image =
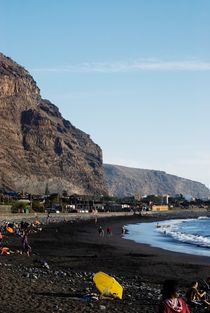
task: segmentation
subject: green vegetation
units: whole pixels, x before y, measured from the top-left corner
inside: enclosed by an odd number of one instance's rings
[[[109,196],[102,196],[80,195],[74,194],[69,196],[65,189],[60,196],[58,193],[48,195],[38,196],[28,194],[26,195],[20,194],[17,196],[11,196],[0,193],[0,205],[12,205],[12,212],[17,213],[33,211],[31,212],[46,212],[46,209],[50,209],[56,211],[68,212],[91,211],[96,209],[100,212],[113,211],[128,211],[132,210],[135,211],[150,210],[153,205],[169,204],[170,208],[177,208],[190,209],[195,207],[198,208],[205,208],[210,209],[210,200],[194,199],[187,201],[182,194],[177,195],[173,197],[168,197],[166,202],[166,196],[154,195],[150,195],[137,199],[133,196],[129,197],[120,198]]]

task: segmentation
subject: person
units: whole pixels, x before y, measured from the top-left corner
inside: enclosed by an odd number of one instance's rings
[[[177,296],[177,285],[178,285],[176,280],[166,280],[163,285],[162,294],[162,300],[159,306],[159,309],[158,313],[190,313],[189,309],[186,303],[183,298]]]
[[[0,229],[0,247],[2,245],[3,235],[2,236],[2,231]]]
[[[47,224],[49,224],[50,218],[50,212],[47,212],[46,223]]]
[[[205,299],[206,293],[206,291],[202,291],[202,292],[198,290],[198,283],[197,281],[193,281],[190,288],[188,290],[186,294],[187,301],[189,305],[194,306],[200,305],[204,304],[205,306],[210,307],[210,303]]]
[[[100,237],[104,237],[104,231],[102,227],[103,226],[99,226],[98,231]]]
[[[31,246],[30,246],[28,242],[28,238],[29,230],[25,230],[27,231],[24,231],[21,240],[22,238],[22,243],[23,251],[25,251],[28,257],[29,256],[30,256],[32,252]]]
[[[206,291],[208,294],[210,291],[210,277],[207,277],[205,281],[205,279],[201,280],[202,288],[202,290]]]
[[[112,235],[112,231],[111,227],[107,227],[107,236],[111,236]]]
[[[123,225],[121,229],[121,233],[123,236],[126,232],[125,227]]]

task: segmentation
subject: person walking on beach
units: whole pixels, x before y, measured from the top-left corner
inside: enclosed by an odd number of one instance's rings
[[[189,309],[186,303],[183,298],[177,296],[177,281],[175,280],[166,280],[163,285],[162,294],[162,301],[160,304],[158,313],[190,313]]]

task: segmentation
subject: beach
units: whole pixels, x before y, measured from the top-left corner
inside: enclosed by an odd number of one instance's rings
[[[0,297],[2,312],[33,312],[37,313],[54,312],[143,312],[156,312],[161,296],[160,292],[163,281],[169,278],[177,278],[180,283],[180,290],[183,294],[191,281],[210,276],[210,259],[207,257],[176,253],[123,239],[121,233],[121,227],[128,224],[145,222],[158,221],[165,219],[191,217],[206,215],[206,212],[176,212],[172,214],[162,214],[143,216],[139,215],[101,218],[95,224],[95,219],[85,220],[77,220],[59,223],[50,223],[43,227],[43,231],[30,235],[29,240],[33,250],[33,256],[29,257],[25,255],[0,255],[1,290]],[[98,293],[92,279],[93,273],[102,271],[116,278],[124,287],[123,300],[98,300]],[[97,230],[100,225],[105,229],[110,226],[113,234],[109,236],[100,237]],[[20,248],[19,238],[9,236],[7,240],[13,250]],[[88,296],[95,293],[95,297]],[[44,265],[46,262],[49,268]]]

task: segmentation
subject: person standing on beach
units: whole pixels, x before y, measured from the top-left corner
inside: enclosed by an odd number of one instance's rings
[[[25,230],[23,233],[21,240],[22,238],[22,245],[23,251],[25,251],[28,257],[29,256],[30,256],[32,252],[31,246],[30,246],[28,242],[28,238],[29,230]]]
[[[50,218],[50,212],[48,212],[47,215],[46,220],[46,224],[49,224]]]
[[[166,280],[163,285],[162,294],[162,301],[160,304],[158,313],[190,313],[189,309],[186,303],[183,298],[177,296],[177,281],[175,280]]]
[[[103,226],[99,226],[98,231],[100,237],[104,237],[104,231],[102,227]]]
[[[3,235],[2,234],[2,230],[0,228],[0,247],[2,245]]]
[[[111,237],[110,236],[112,235],[112,231],[111,227],[107,227],[107,236]]]

